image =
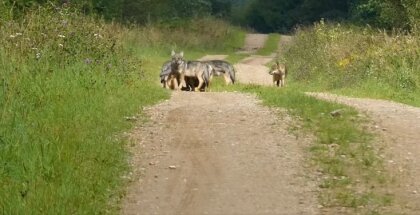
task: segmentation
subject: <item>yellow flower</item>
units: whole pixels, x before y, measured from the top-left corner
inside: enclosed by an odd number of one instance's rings
[[[338,62],[338,66],[343,68],[347,67],[348,64],[350,64],[351,60],[350,58],[345,58],[343,59]]]

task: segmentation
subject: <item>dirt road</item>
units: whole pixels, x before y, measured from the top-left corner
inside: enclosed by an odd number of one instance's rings
[[[148,123],[139,126],[131,134],[133,142],[133,164],[135,182],[129,187],[123,206],[123,214],[224,214],[319,214],[316,193],[316,183],[310,180],[311,174],[305,166],[307,156],[305,149],[310,143],[309,139],[302,138],[298,139],[288,133],[287,129],[290,118],[284,113],[281,118],[274,111],[262,106],[254,96],[236,93],[203,93],[173,92],[170,100],[150,108],[146,112],[151,119]],[[267,62],[267,59],[256,59],[250,58],[245,60],[244,65],[238,72],[240,81],[256,79],[256,77],[269,77],[265,68],[260,71],[265,73],[255,75],[255,68]],[[247,44],[246,49],[263,46],[264,38],[253,37],[252,44]],[[223,56],[206,56],[200,60],[223,59]]]
[[[386,145],[385,150],[386,154],[383,155],[387,167],[395,181],[395,186],[388,191],[395,195],[399,204],[403,204],[401,213],[408,214],[420,214],[420,121],[420,108],[418,108],[389,101],[369,99],[352,98],[323,93],[310,93],[308,94],[319,98],[352,106],[362,111],[367,113],[376,124],[375,128],[379,137],[379,141],[383,141]]]
[[[151,117],[151,121],[144,126],[135,130],[132,135],[135,144],[133,165],[136,171],[141,174],[140,180],[131,185],[123,209],[123,214],[317,214],[316,185],[308,177],[304,167],[305,153],[303,149],[308,143],[307,139],[297,139],[287,133],[287,124],[290,119],[286,116],[281,119],[271,110],[260,105],[255,97],[237,93],[200,93],[174,92],[170,100],[150,108],[147,112]]]
[[[249,54],[255,53],[257,51],[263,47],[265,43],[268,38],[268,35],[266,34],[248,34],[245,39],[244,46],[238,53]]]
[[[268,74],[269,68],[265,65],[274,59],[274,56],[251,56],[244,59],[234,66],[237,72],[236,75],[238,82],[244,84],[267,85],[272,85],[272,76]]]
[[[264,56],[252,55],[242,60],[238,63],[234,65],[237,72],[236,76],[239,83],[247,84],[266,85],[272,85],[272,77],[268,73],[269,68],[265,65],[271,62],[275,57],[275,53],[271,54],[273,55],[268,56]],[[243,49],[243,52],[250,54],[255,53],[255,51],[264,46],[264,44],[267,39],[267,35],[257,34],[249,34],[246,39],[246,44]]]
[[[135,182],[129,187],[123,206],[122,214],[308,214],[319,214],[316,192],[317,187],[308,168],[304,167],[308,156],[304,150],[310,143],[310,139],[298,139],[288,134],[287,128],[290,118],[284,113],[280,116],[273,111],[259,104],[258,100],[253,96],[235,93],[198,93],[174,92],[170,100],[150,108],[145,112],[152,118],[148,123],[139,125],[131,134],[133,142],[133,164]],[[346,104],[367,112],[376,124],[375,129],[386,145],[385,154],[381,155],[385,159],[385,164],[395,179],[395,187],[390,187],[388,192],[395,195],[397,210],[404,214],[420,214],[420,135],[420,109],[387,101],[349,98],[327,94],[309,94],[318,98]],[[238,81],[244,83],[271,85],[271,77],[267,73],[268,68],[264,65],[273,59],[274,55],[269,57],[252,56],[235,65]],[[262,45],[266,37],[253,35],[248,37],[248,43],[244,49],[250,53]],[[280,52],[291,42],[291,38],[283,37],[279,44]],[[207,56],[201,60],[223,59],[227,56]],[[326,209],[320,213],[328,214]]]

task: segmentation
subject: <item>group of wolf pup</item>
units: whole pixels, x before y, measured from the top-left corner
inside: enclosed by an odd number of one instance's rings
[[[210,84],[212,80],[213,76],[222,76],[223,74],[226,84],[235,84],[235,74],[236,72],[233,66],[229,63],[225,61],[221,60],[199,61],[189,61],[185,60],[183,52],[177,53],[174,51],[172,51],[171,56],[171,60],[164,63],[161,70],[160,76],[161,82],[164,88],[168,88],[174,90],[197,91],[206,91]]]
[[[227,85],[235,83],[235,68],[228,62],[221,60],[197,61],[188,61],[184,59],[184,52],[177,53],[173,50],[171,53],[171,59],[163,64],[160,75],[160,79],[163,87],[174,90],[197,91],[206,91],[212,80],[213,76],[223,76]],[[285,86],[285,80],[287,73],[287,69],[285,65],[281,64],[277,61],[269,70],[269,74],[273,76],[273,81],[274,85],[281,87]]]

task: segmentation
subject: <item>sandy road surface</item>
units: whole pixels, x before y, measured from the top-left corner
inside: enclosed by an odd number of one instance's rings
[[[273,85],[272,76],[268,74],[269,68],[265,65],[270,62],[274,59],[274,55],[270,56],[251,56],[244,59],[238,63],[234,65],[236,72],[236,76],[239,83],[247,84],[266,85]]]
[[[229,56],[227,55],[208,55],[203,57],[197,60],[201,61],[216,60],[223,60]]]
[[[276,214],[317,214],[316,187],[306,176],[304,165],[305,153],[302,149],[308,144],[308,140],[302,139],[297,140],[287,132],[288,116],[281,119],[271,110],[260,105],[254,96],[235,93],[200,93],[174,92],[170,100],[146,110],[152,120],[144,126],[133,131],[132,136],[135,143],[133,165],[136,173],[140,173],[140,179],[130,186],[123,208],[123,214]]]
[[[388,168],[396,179],[395,186],[390,192],[394,194],[404,209],[404,214],[420,214],[420,108],[418,108],[389,101],[372,99],[351,98],[322,93],[308,93],[318,98],[345,104],[356,108],[367,113],[376,124],[376,129],[381,141],[386,144],[385,153],[385,163]]]
[[[265,43],[268,38],[268,35],[266,34],[248,34],[245,39],[245,42],[244,47],[237,53],[250,54],[254,53],[263,47]]]

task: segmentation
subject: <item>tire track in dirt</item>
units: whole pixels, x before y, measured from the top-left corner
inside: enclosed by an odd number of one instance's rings
[[[281,118],[269,108],[261,106],[254,96],[236,93],[200,93],[174,92],[170,100],[150,108],[146,112],[152,118],[149,122],[133,131],[131,136],[134,143],[132,165],[138,179],[129,187],[127,196],[124,201],[123,214],[294,214],[317,214],[316,182],[308,179],[309,175],[305,170],[305,155],[304,148],[310,143],[310,139],[297,139],[287,131],[290,118],[285,115]]]
[[[420,214],[420,120],[420,108],[410,106],[390,101],[373,99],[353,98],[324,93],[307,93],[317,98],[339,103],[354,107],[361,111],[366,112],[371,116],[371,120],[376,124],[375,128],[381,142],[385,144],[384,164],[391,173],[395,180],[394,186],[390,188],[389,192],[395,195],[397,202],[402,209],[401,213],[406,214]]]

